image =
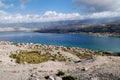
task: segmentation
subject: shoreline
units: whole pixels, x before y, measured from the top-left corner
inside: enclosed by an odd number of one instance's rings
[[[35,43],[30,43],[32,42],[29,43],[25,42],[27,43],[22,42],[22,43],[17,42],[5,41],[0,41],[0,43],[3,42],[8,42],[9,44],[9,42],[16,45],[21,44],[22,45],[23,43],[23,47],[25,45],[37,45],[48,46],[46,47],[51,46],[55,47],[53,48],[58,47],[62,47],[69,48],[80,49],[93,51],[97,52],[101,52],[105,53],[114,54],[115,53],[116,54],[120,54],[120,52],[111,51],[107,51],[106,49],[106,51],[102,50],[91,49],[79,47],[75,46],[77,47],[73,46],[70,46],[58,45],[47,44]]]
[[[65,46],[53,45],[46,44],[32,43],[21,43],[17,42],[19,43],[7,41],[0,41],[0,44],[10,45],[8,44],[13,45],[20,47],[21,48],[26,48],[35,49],[39,47],[44,47],[46,49],[50,49],[51,50],[57,48],[71,49],[78,50],[82,50],[84,54],[85,52],[88,53],[89,52],[93,54],[93,53],[97,53],[98,52],[102,54],[109,54],[115,56],[119,56],[120,54],[120,52],[107,51],[97,50],[90,49],[78,47],[69,46]]]
[[[111,37],[120,38],[120,34],[118,33],[98,33],[86,32],[80,32],[76,33],[72,32],[74,33],[68,33],[71,34],[85,34],[93,36],[102,37]]]
[[[118,33],[114,33],[104,32],[106,33],[102,32],[104,33],[94,32],[96,33],[90,32],[69,32],[67,33],[61,32],[61,34],[86,34],[99,37],[113,37],[120,38],[120,34]],[[3,28],[0,28],[0,32],[14,31],[26,31],[35,32],[37,31],[35,30],[40,30],[37,28],[31,28],[19,27],[20,28],[16,27],[7,27]],[[57,34],[59,33],[55,32],[53,32]],[[48,33],[50,32],[46,32],[44,33]],[[39,32],[37,32],[37,33],[41,33]]]
[[[17,43],[6,41],[0,41],[0,74],[1,80],[64,80],[63,77],[68,76],[75,78],[75,80],[87,80],[85,79],[94,80],[105,80],[103,79],[111,80],[109,79],[119,80],[120,78],[120,71],[119,73],[120,65],[120,57],[116,55],[112,55],[108,53],[99,52],[91,50],[80,48],[71,47],[57,46],[41,44],[25,43]],[[59,76],[56,74],[61,74],[61,72],[63,76]],[[112,75],[112,76],[110,75],[111,73]]]
[[[104,49],[100,47],[98,48],[98,50],[97,49],[95,49],[93,47],[90,47],[90,49],[98,51],[109,52],[110,51],[114,53],[120,52],[120,50],[119,49],[113,49],[113,50],[112,49]],[[89,33],[63,33],[63,34],[83,34],[84,35],[84,34],[89,36],[97,36],[97,35],[94,35],[94,34],[89,34]],[[72,44],[70,46],[69,45],[65,45],[63,44],[63,46],[66,46],[66,47],[74,47],[75,46],[76,47],[82,48],[79,45],[72,45]],[[56,45],[56,46],[61,46],[61,45]],[[102,36],[102,37],[106,37],[106,36]],[[54,33],[51,33],[51,34],[54,34]],[[98,36],[98,37],[101,37],[101,36]],[[117,37],[115,37],[117,39]],[[108,51],[108,50],[110,50]],[[31,31],[30,31],[31,32]],[[56,33],[55,33],[56,34]],[[57,34],[58,34],[58,33]],[[6,35],[5,36],[6,36]],[[74,35],[73,35],[74,36]],[[107,36],[108,37],[108,36]],[[109,38],[108,38],[109,39]],[[49,45],[49,44],[48,45]],[[84,47],[83,48],[84,48]],[[87,48],[87,47],[86,47]],[[89,49],[89,48],[88,49]]]
[[[35,30],[38,30],[38,28],[32,28],[20,27],[2,27],[1,29],[0,27],[0,32],[4,32],[13,31],[31,31],[31,32]]]

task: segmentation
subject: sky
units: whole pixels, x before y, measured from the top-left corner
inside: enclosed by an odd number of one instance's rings
[[[0,23],[21,23],[38,22],[47,22],[54,21],[71,20],[79,20],[92,19],[96,19],[113,18],[120,18],[120,0],[0,0]]]

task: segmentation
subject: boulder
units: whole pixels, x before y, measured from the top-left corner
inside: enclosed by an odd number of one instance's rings
[[[53,76],[49,76],[49,79],[47,80],[55,80]]]

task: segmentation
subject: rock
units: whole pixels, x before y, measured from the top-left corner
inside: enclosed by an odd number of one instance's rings
[[[38,78],[36,78],[36,80],[41,80]]]
[[[35,74],[32,74],[31,77],[35,77]]]
[[[62,78],[57,76],[56,75],[55,80],[62,80]]]
[[[85,67],[82,67],[81,69],[82,71],[86,71],[89,70]]]
[[[55,80],[53,76],[49,76],[49,79],[47,80]]]
[[[93,77],[93,78],[90,79],[92,80],[101,80],[97,77]]]
[[[39,80],[41,79],[37,78],[32,77],[27,80]]]
[[[80,63],[82,61],[80,60],[76,61],[74,62],[76,63]]]

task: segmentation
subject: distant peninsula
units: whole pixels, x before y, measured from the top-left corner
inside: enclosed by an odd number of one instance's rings
[[[64,25],[60,25],[48,28],[37,30],[33,31],[35,32],[44,33],[83,33],[92,35],[97,36],[113,37],[120,37],[120,22],[110,22],[108,23],[103,23],[99,24],[101,23],[97,24],[78,24]]]
[[[95,36],[104,37],[120,37],[120,24],[119,20],[118,22],[114,22],[98,23],[78,23],[80,22],[76,23],[71,21],[71,23],[63,22],[56,22],[46,23],[46,25],[43,25],[39,23],[33,23],[35,24],[31,23],[31,24],[32,26],[29,25],[30,23],[28,25],[27,22],[24,26],[24,24],[20,26],[19,24],[17,28],[17,26],[15,27],[2,27],[0,28],[0,32],[9,31],[28,31],[42,33],[61,33],[76,34],[87,34]]]

